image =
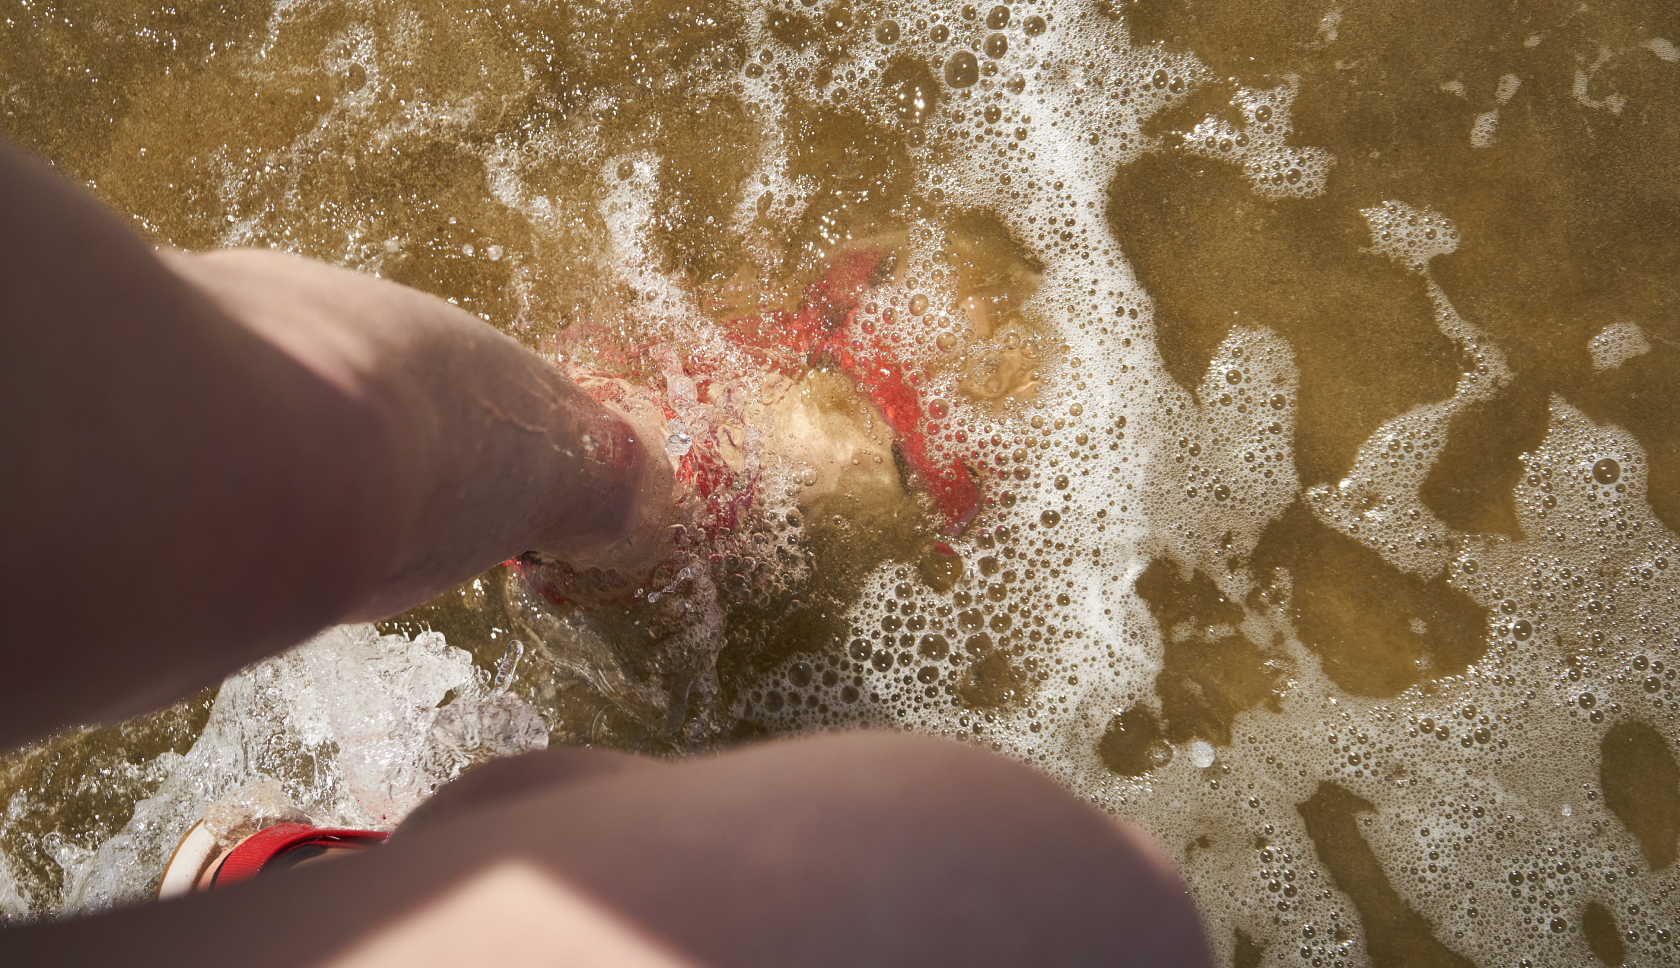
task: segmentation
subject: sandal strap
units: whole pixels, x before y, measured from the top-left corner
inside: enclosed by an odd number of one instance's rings
[[[384,843],[389,835],[385,832],[338,828],[320,828],[298,823],[282,823],[265,829],[245,839],[228,854],[212,877],[211,886],[222,886],[249,880],[261,872],[266,865],[287,852],[305,846],[330,846],[352,849],[365,849]]]

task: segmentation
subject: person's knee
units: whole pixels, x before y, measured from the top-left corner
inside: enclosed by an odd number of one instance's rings
[[[809,907],[844,912],[837,923],[871,926],[875,934],[940,963],[1146,964],[1199,965],[1208,963],[1198,916],[1177,873],[1148,839],[1076,798],[1035,770],[972,745],[898,733],[860,732],[790,741],[739,754],[743,763],[757,761],[769,786],[764,801],[811,844],[800,858]],[[777,824],[776,817],[762,817],[755,824]]]
[[[1021,764],[969,745],[896,733],[859,732],[776,742],[661,767],[580,779],[418,832],[407,848],[469,856],[518,856],[539,864],[704,960],[719,964],[1075,964],[1200,966],[1207,963],[1198,918],[1175,871],[1145,839]]]
[[[394,835],[406,838],[417,831],[503,803],[548,792],[572,783],[611,776],[635,770],[660,768],[662,761],[621,752],[591,747],[557,747],[489,761],[441,787],[404,819]]]

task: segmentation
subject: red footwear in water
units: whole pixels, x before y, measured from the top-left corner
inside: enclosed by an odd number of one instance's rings
[[[949,439],[949,405],[925,392],[928,370],[892,332],[877,332],[859,303],[883,278],[893,260],[886,250],[866,246],[837,258],[820,277],[804,285],[796,308],[772,308],[717,323],[718,345],[686,345],[680,354],[654,345],[621,349],[586,366],[570,365],[566,373],[599,400],[621,405],[636,392],[628,375],[651,360],[666,384],[662,394],[656,378],[643,403],[663,411],[669,437],[667,453],[676,459],[676,476],[698,507],[687,527],[687,553],[711,547],[718,537],[735,533],[758,492],[757,473],[739,458],[740,439],[726,441],[686,422],[687,410],[717,397],[719,391],[745,372],[794,373],[817,365],[839,373],[891,429],[896,452],[914,481],[926,491],[947,535],[961,535],[974,521],[985,499],[980,475],[939,439]],[[630,574],[578,568],[533,554],[509,562],[536,591],[551,601],[593,607],[615,599],[662,592],[685,577],[693,555],[677,554],[645,573]],[[578,359],[577,352],[563,347],[560,358]],[[611,346],[612,334],[601,332],[598,343]],[[572,338],[588,340],[592,330]]]
[[[299,823],[282,823],[264,829],[245,838],[228,850],[218,852],[216,839],[201,821],[186,834],[172,856],[157,890],[158,899],[170,898],[248,880],[264,872],[298,866],[342,852],[360,851],[383,844],[389,835],[384,832],[337,828],[322,828]]]

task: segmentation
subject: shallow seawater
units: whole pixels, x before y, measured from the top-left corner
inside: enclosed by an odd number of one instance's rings
[[[447,297],[540,352],[602,398],[663,406],[693,525],[679,553],[628,600],[582,609],[589,582],[547,562],[500,568],[372,632],[356,629],[150,719],[57,739],[0,761],[0,910],[35,917],[141,894],[186,814],[243,783],[277,779],[302,808],[357,817],[355,724],[298,707],[325,648],[374,649],[410,677],[381,706],[410,727],[393,816],[465,760],[437,761],[470,725],[478,754],[536,746],[533,714],[553,742],[590,742],[666,755],[767,735],[862,724],[963,736],[1029,762],[1158,838],[1185,870],[1219,955],[1233,965],[1661,964],[1674,960],[1680,772],[1675,758],[1680,482],[1680,8],[1653,2],[1172,2],[635,4],[230,2],[208,7],[26,0],[0,20],[0,128],[92,188],[160,244],[276,246],[382,275]],[[254,742],[275,753],[235,776],[215,756]]]

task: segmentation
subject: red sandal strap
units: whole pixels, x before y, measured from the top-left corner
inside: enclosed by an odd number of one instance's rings
[[[212,877],[211,886],[222,886],[249,880],[257,875],[265,866],[276,858],[296,848],[312,845],[328,845],[361,850],[382,844],[390,835],[384,832],[337,828],[320,828],[298,823],[283,823],[265,829],[245,839],[228,854]]]

